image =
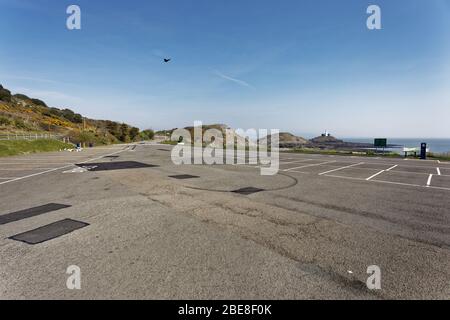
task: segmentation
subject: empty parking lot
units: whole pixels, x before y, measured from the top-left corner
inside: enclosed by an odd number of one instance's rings
[[[0,159],[0,196],[2,203],[0,214],[0,293],[2,298],[317,298],[450,298],[449,276],[450,256],[450,163],[397,159],[314,155],[281,153],[279,175],[261,176],[257,165],[174,165],[170,159],[170,146],[137,145],[88,149],[78,153],[61,152]],[[66,268],[71,265],[80,266],[83,276],[82,289],[73,291],[66,288]],[[372,292],[365,287],[369,265],[378,265],[382,271],[382,290]]]

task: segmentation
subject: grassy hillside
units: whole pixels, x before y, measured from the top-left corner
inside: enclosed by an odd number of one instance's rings
[[[0,134],[21,132],[32,133],[43,133],[60,134],[70,138],[71,142],[76,143],[80,142],[83,143],[106,144],[137,141],[143,139],[152,138],[152,130],[146,130],[142,132],[137,128],[127,124],[106,120],[95,120],[86,118],[68,108],[62,108],[62,109],[50,107],[43,101],[38,99],[28,97],[22,94],[11,94],[11,92],[0,85]]]
[[[70,148],[74,145],[64,143],[56,140],[49,140],[41,139],[43,140],[25,141],[0,141],[0,157],[18,155],[32,153],[42,152],[57,151],[66,148]]]

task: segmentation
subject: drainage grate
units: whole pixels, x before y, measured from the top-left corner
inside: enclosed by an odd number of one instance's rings
[[[17,221],[32,217],[53,211],[55,211],[66,208],[71,207],[70,205],[59,204],[55,203],[50,203],[48,204],[23,210],[7,214],[0,216],[0,226],[8,223]]]
[[[90,171],[103,171],[114,170],[131,169],[146,168],[157,167],[156,165],[152,165],[139,162],[131,161],[125,161],[121,162],[109,162],[95,163],[77,164],[77,166],[85,168]]]
[[[102,158],[109,158],[114,159],[119,158],[119,156],[115,156],[111,155],[109,156],[105,156]]]
[[[156,150],[169,152],[172,150],[166,149],[158,149]]]
[[[18,241],[33,245],[41,243],[46,241],[51,240],[64,235],[85,227],[90,224],[70,219],[64,219],[51,224],[46,225],[42,227],[13,236],[9,238]]]
[[[179,175],[169,176],[171,178],[183,180],[188,179],[199,178],[199,176],[196,176],[184,174],[183,175]]]
[[[245,187],[247,188],[242,188],[237,190],[231,191],[231,192],[244,195],[248,195],[264,191],[266,190],[258,188],[250,187]]]

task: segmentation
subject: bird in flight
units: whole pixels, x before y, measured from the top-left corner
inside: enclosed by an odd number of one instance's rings
[[[171,59],[166,59],[165,57],[164,62],[167,63],[171,61]]]

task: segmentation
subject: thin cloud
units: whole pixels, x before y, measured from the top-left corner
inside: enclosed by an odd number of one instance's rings
[[[24,76],[5,75],[4,75],[2,75],[2,78],[16,80],[21,80],[37,82],[48,83],[57,84],[58,82],[56,81],[47,79],[30,77]]]
[[[32,98],[36,98],[40,99],[44,101],[48,104],[52,106],[63,105],[77,105],[83,101],[81,98],[69,95],[62,92],[57,91],[53,91],[37,90],[21,87],[10,87],[11,91],[18,93],[24,94]]]
[[[255,88],[254,87],[245,81],[239,79],[233,78],[222,73],[216,70],[214,70],[215,74],[220,77],[226,80],[233,82],[242,86],[253,88]]]

